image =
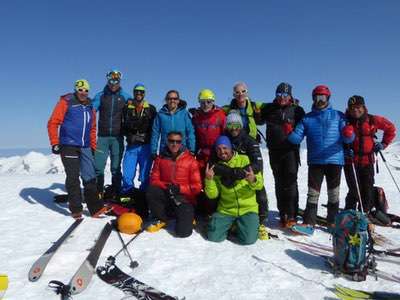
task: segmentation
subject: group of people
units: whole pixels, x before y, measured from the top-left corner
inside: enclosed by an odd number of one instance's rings
[[[395,126],[385,118],[368,114],[364,99],[357,95],[350,97],[345,114],[332,108],[329,88],[321,84],[312,91],[312,111],[306,114],[297,99],[292,96],[292,86],[287,83],[278,84],[273,102],[265,103],[250,100],[246,83],[240,82],[233,86],[233,100],[227,105],[218,108],[213,90],[205,89],[198,94],[199,107],[189,109],[177,90],[171,90],[166,93],[164,105],[159,111],[145,99],[146,89],[142,83],[135,84],[132,97],[121,88],[121,72],[113,70],[108,73],[106,87],[91,100],[88,96],[91,85],[84,79],[76,80],[74,92],[61,97],[48,122],[48,131],[53,154],[60,154],[65,169],[69,208],[74,218],[82,218],[82,200],[79,175],[82,179],[85,199],[90,214],[95,217],[108,210],[104,202],[104,171],[108,155],[111,161],[112,189],[113,196],[131,195],[138,190],[142,193],[144,201],[137,210],[144,218],[150,212],[157,221],[147,228],[152,232],[164,227],[174,218],[176,237],[186,237],[191,235],[196,214],[209,215],[207,239],[217,242],[225,240],[230,232],[234,230],[239,244],[253,244],[259,238],[267,238],[266,224],[268,213],[268,201],[263,178],[263,160],[259,145],[261,136],[265,139],[275,183],[275,191],[282,228],[300,227],[312,232],[316,221],[317,207],[322,181],[326,177],[328,192],[328,224],[332,226],[339,207],[339,186],[343,165],[349,190],[346,199],[346,208],[356,209],[358,204],[362,204],[366,214],[373,208],[374,154],[388,146],[395,138]],[[302,224],[297,223],[299,197],[297,175],[300,162],[299,145],[305,136],[307,140],[308,174],[307,203]],[[376,130],[383,130],[382,142],[374,141]],[[358,199],[355,173],[360,186],[362,203]],[[266,123],[266,137],[256,127]],[[140,186],[133,186],[137,172]]]

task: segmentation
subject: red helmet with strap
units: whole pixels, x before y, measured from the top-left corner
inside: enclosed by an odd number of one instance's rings
[[[328,87],[324,85],[317,85],[312,92],[312,96],[314,97],[316,95],[325,95],[329,98],[331,95],[331,93]]]

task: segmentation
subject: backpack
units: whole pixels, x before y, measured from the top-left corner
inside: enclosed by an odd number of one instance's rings
[[[388,213],[388,202],[384,191],[383,188],[375,186],[374,187],[374,205],[377,210],[381,211],[386,214]]]
[[[338,213],[335,219],[335,227],[333,235],[333,251],[334,249],[333,266],[335,271],[340,274],[348,275],[351,280],[358,281],[364,281],[368,272],[369,263],[367,253],[368,244],[370,243],[370,235],[368,231],[368,219],[363,213],[353,210],[343,210],[342,212]]]
[[[396,216],[389,214],[388,213],[388,203],[384,190],[380,187],[374,186],[374,207],[371,211],[369,218],[372,222],[373,223],[380,226],[392,226],[392,221],[396,221],[391,219]]]

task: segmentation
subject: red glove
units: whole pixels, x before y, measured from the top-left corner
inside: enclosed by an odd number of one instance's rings
[[[293,130],[293,125],[290,123],[283,123],[282,128],[285,134],[285,135],[289,135]]]
[[[354,133],[354,129],[352,125],[346,125],[342,130],[342,132],[343,136],[347,138],[351,138],[352,137]]]

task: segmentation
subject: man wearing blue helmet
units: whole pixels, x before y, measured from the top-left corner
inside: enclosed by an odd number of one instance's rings
[[[129,195],[133,192],[134,184],[134,180],[136,173],[137,166],[139,165],[139,181],[141,182],[139,190],[144,191],[148,185],[151,162],[150,141],[153,122],[157,113],[156,108],[145,99],[145,86],[141,83],[137,83],[133,89],[133,100],[129,100],[124,110],[124,118],[123,131],[126,138],[127,145],[123,160],[123,178],[122,195]]]
[[[95,154],[95,161],[98,193],[103,195],[104,183],[104,171],[108,157],[110,154],[112,181],[112,197],[119,193],[121,186],[121,167],[120,167],[124,149],[122,130],[123,112],[125,105],[130,97],[130,95],[122,90],[120,83],[122,76],[121,72],[116,70],[112,70],[106,74],[107,84],[101,92],[97,93],[93,101],[93,107],[99,113],[98,120],[98,133],[97,148]]]

